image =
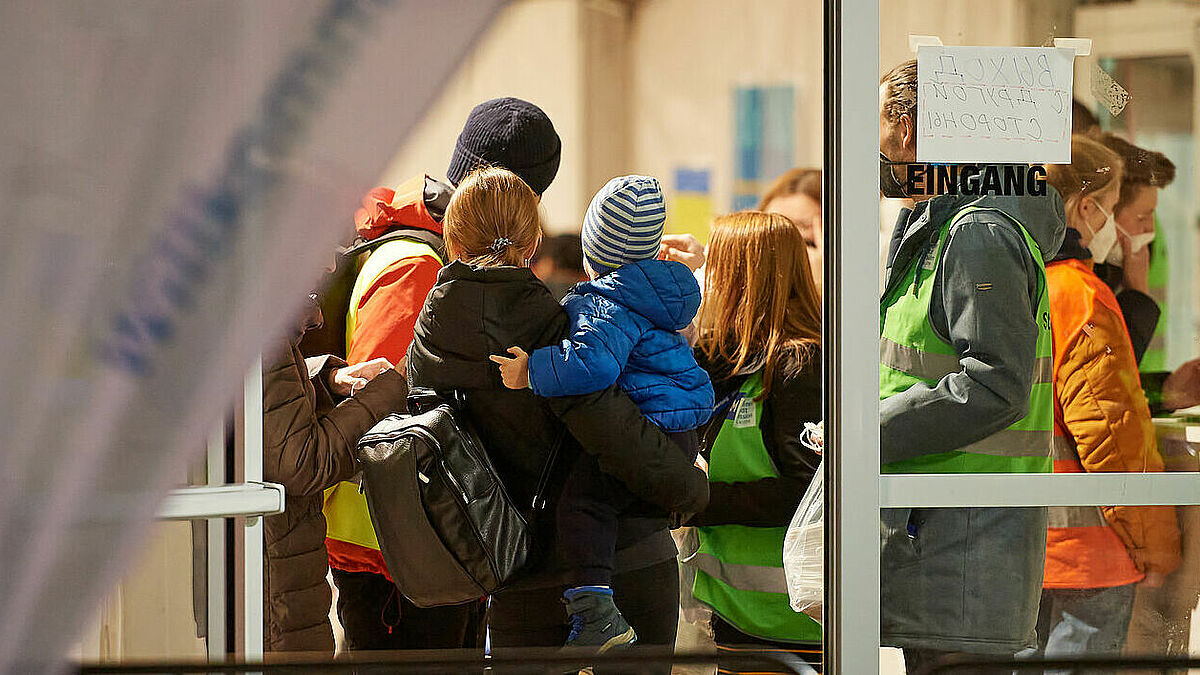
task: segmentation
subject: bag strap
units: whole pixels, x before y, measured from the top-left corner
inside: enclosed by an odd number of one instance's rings
[[[546,504],[545,492],[549,484],[558,455],[564,442],[567,431],[564,425],[560,430],[557,438],[548,455],[537,484],[531,507],[534,511],[538,511],[544,508]]]
[[[551,479],[558,454],[564,442],[567,432],[566,427],[562,426],[541,469],[531,506],[531,510],[538,511],[545,507],[546,503],[545,493]],[[452,390],[451,395],[454,403],[460,408],[466,404],[466,394],[460,390]]]
[[[733,402],[738,400],[741,389],[754,373],[741,374],[730,377],[732,389],[723,397],[715,403],[712,415],[706,423],[700,429],[699,437],[702,454],[708,459],[713,444],[725,421],[725,417]]]
[[[443,238],[439,235],[431,231],[419,228],[407,227],[397,227],[374,239],[368,240],[360,239],[350,246],[339,250],[339,255],[346,258],[352,258],[363,252],[370,251],[392,241],[404,239],[426,244],[432,248],[440,259],[444,261],[446,257]]]
[[[406,400],[408,413],[415,415],[429,410],[446,400],[435,391],[431,389],[420,387],[415,387],[410,389]]]
[[[465,393],[460,390],[453,390],[443,393],[427,388],[412,388],[409,393],[407,401],[410,414],[418,414],[432,409],[438,405],[448,402],[456,411],[460,411],[466,402]],[[536,511],[545,507],[547,501],[545,496],[558,456],[568,432],[564,425],[559,431],[558,435],[541,469],[531,506]]]

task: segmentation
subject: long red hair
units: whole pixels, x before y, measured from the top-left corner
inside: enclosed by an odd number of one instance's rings
[[[756,211],[745,211],[717,217],[711,226],[705,280],[705,297],[699,313],[700,336],[697,347],[710,359],[728,362],[735,373],[762,369],[765,397],[781,367],[798,370],[808,365],[820,344],[822,319],[820,296],[812,279],[805,241],[800,232],[786,216]]]

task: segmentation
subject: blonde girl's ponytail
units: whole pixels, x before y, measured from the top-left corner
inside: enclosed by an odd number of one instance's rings
[[[448,206],[443,222],[446,247],[450,258],[479,266],[525,266],[538,247],[542,232],[538,198],[520,178],[510,171],[494,167],[485,167],[472,172],[461,181]]]

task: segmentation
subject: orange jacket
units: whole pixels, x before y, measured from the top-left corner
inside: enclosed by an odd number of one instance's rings
[[[442,266],[440,261],[431,254],[398,259],[377,275],[359,301],[354,334],[348,345],[347,361],[352,364],[384,356],[399,367],[412,341],[415,322]],[[430,214],[424,200],[425,175],[421,175],[392,190],[387,188],[375,188],[364,199],[364,207],[355,214],[356,230],[366,240],[381,236],[396,226],[418,227],[441,235],[442,224]],[[328,537],[329,567],[349,572],[369,572],[389,576],[380,551]]]
[[[412,340],[415,322],[442,265],[436,257],[429,255],[403,258],[384,269],[362,296],[357,307],[357,322],[352,341],[348,346],[347,362],[353,364],[385,356],[392,364],[400,364]],[[430,214],[424,200],[425,175],[421,175],[404,183],[394,191],[386,188],[375,188],[364,201],[364,207],[356,213],[356,229],[359,235],[368,240],[381,236],[397,226],[425,229],[440,235],[443,230],[442,224]]]
[[[1108,287],[1094,274],[1090,261],[1067,259],[1047,265],[1055,366],[1055,472],[1161,472],[1163,467],[1131,344],[1117,301]],[[1138,582],[1146,572],[1170,573],[1180,564],[1180,538],[1174,508],[1169,506],[1121,507],[1051,507],[1044,586],[1048,588],[1104,588]]]

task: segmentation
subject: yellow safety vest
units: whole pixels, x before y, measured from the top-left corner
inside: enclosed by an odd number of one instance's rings
[[[343,481],[325,490],[323,510],[326,518],[327,538],[343,541],[376,550],[380,548],[372,523],[366,500],[357,481]],[[347,328],[346,341],[348,353],[351,348],[357,323],[358,308],[363,296],[386,270],[396,263],[406,258],[429,256],[442,263],[436,251],[426,243],[405,239],[398,239],[382,245],[371,253],[358,274],[351,296],[346,323]]]

